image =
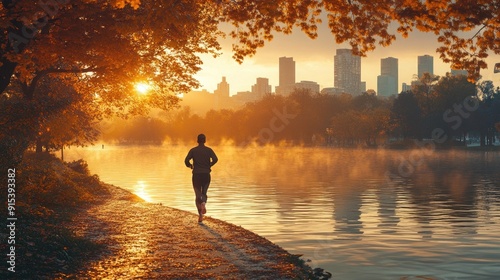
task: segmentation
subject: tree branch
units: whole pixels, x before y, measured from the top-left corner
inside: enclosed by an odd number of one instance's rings
[[[471,37],[470,40],[473,40],[483,29],[487,27],[486,23],[485,25],[484,23],[483,26],[474,34],[475,35]]]
[[[36,87],[39,81],[44,77],[49,74],[54,73],[80,73],[99,72],[103,71],[107,68],[105,67],[90,67],[86,68],[75,68],[71,69],[49,68],[38,72],[32,80],[30,85],[25,87],[23,87],[23,93],[25,97],[29,100],[33,99]]]

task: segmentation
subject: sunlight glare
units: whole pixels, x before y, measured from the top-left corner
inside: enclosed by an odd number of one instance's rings
[[[136,83],[135,86],[136,91],[140,94],[143,95],[147,94],[150,89],[150,85],[146,84],[148,83],[138,82],[140,83]]]
[[[136,185],[134,185],[133,189],[133,193],[135,194],[146,201],[147,202],[151,202],[152,200],[152,199],[147,189],[148,186],[146,182],[144,181],[138,181]]]

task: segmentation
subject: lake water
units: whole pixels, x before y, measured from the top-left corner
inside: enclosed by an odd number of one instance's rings
[[[293,254],[302,254],[312,267],[318,266],[330,271],[335,279],[500,279],[500,152],[438,151],[431,148],[409,151],[361,150],[341,149],[285,147],[242,148],[229,146],[213,147],[219,158],[219,163],[214,166],[207,207],[208,215],[243,227],[265,237]],[[86,159],[93,174],[98,174],[103,181],[128,189],[148,201],[195,212],[194,198],[191,183],[191,170],[185,167],[183,161],[189,148],[184,146],[104,146],[65,149],[65,160]]]

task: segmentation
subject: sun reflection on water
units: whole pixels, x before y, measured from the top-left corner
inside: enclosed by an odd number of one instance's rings
[[[137,184],[134,185],[132,191],[135,194],[144,200],[148,202],[152,202],[153,200],[151,196],[148,191],[148,184],[144,181],[137,181]]]

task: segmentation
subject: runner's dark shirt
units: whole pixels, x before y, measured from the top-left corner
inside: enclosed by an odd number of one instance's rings
[[[194,163],[193,173],[211,173],[211,166],[217,163],[218,159],[213,150],[208,147],[203,145],[199,145],[199,146],[192,148],[188,153],[185,159],[186,166],[190,167],[190,160],[193,159]]]

